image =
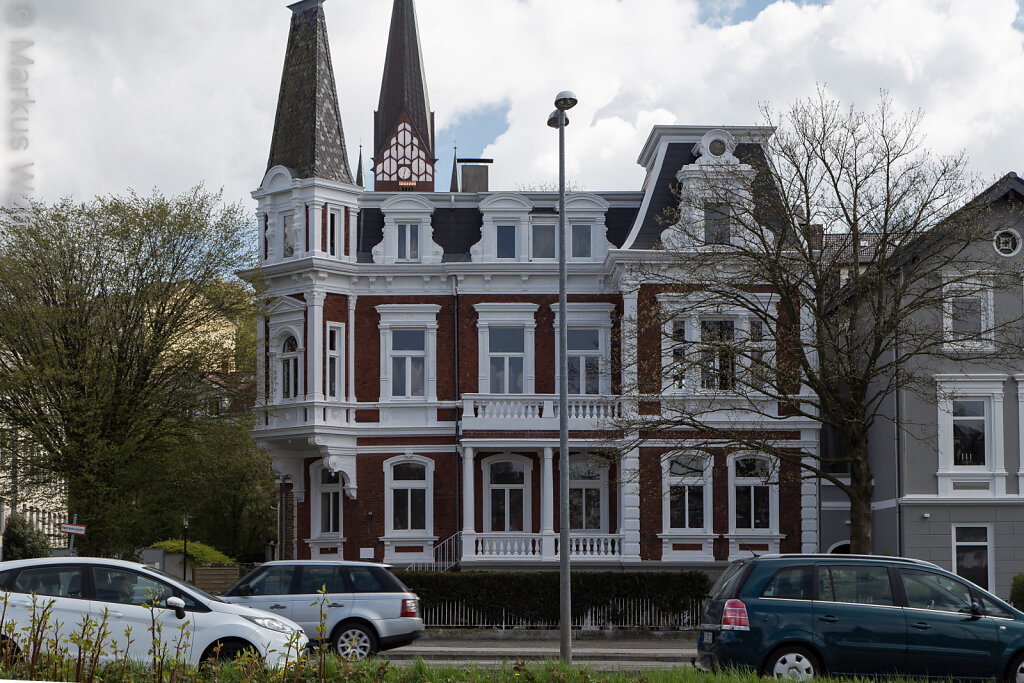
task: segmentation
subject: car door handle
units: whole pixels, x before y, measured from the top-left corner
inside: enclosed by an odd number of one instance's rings
[[[914,628],[921,630],[927,630],[931,628],[930,625],[924,622],[918,622],[910,625]]]
[[[119,618],[123,618],[124,614],[120,612],[114,611],[109,611],[108,609],[107,615],[110,617]]]
[[[287,609],[285,605],[276,604],[275,605],[271,605],[268,609],[278,610],[282,610]]]
[[[839,619],[832,615],[828,615],[820,617],[819,616],[819,620],[828,623],[835,623],[839,621]]]
[[[340,603],[332,603],[327,606],[330,608],[339,608],[344,606],[344,604]]]

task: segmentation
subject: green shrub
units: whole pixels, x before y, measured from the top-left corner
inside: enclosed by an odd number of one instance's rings
[[[234,560],[218,550],[200,542],[189,541],[188,546],[188,559],[191,565],[226,564],[236,564]],[[182,553],[184,544],[183,539],[170,539],[153,544],[151,548],[159,548],[168,553]]]
[[[3,535],[3,560],[9,560],[26,559],[40,557],[48,557],[52,553],[48,537],[32,525],[26,517],[16,512],[11,512],[7,520],[7,525]]]
[[[1011,587],[1009,601],[1013,606],[1019,610],[1024,610],[1024,572],[1013,577]]]
[[[498,620],[503,616],[531,621],[554,622],[559,618],[559,576],[557,572],[395,572],[397,576],[421,599],[424,608],[451,601],[458,601],[473,609],[480,610],[489,619]],[[696,571],[676,572],[575,572],[571,575],[573,616],[583,616],[590,608],[607,606],[612,598],[643,598],[651,600],[656,607],[665,610],[686,609],[692,601],[701,599],[710,589],[712,583],[706,573]]]

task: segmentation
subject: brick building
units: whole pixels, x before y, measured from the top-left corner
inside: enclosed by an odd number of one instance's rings
[[[257,191],[261,265],[271,302],[259,335],[266,352],[260,360],[257,439],[272,457],[282,490],[281,552],[283,557],[372,559],[400,565],[448,560],[466,567],[555,566],[560,550],[558,489],[556,193],[490,191],[479,163],[453,173],[449,192],[436,192],[434,129],[412,0],[395,0],[379,103],[374,117],[373,192],[363,188],[361,161],[354,178],[348,162],[321,0],[303,0],[290,6],[293,11],[268,168]],[[654,257],[664,228],[657,218],[673,200],[671,186],[696,164],[736,164],[758,152],[750,127],[656,126],[638,156],[648,176],[642,189],[570,194],[565,205],[567,225],[571,554],[576,565],[622,567],[699,565],[757,552],[818,550],[817,488],[756,454],[721,451],[703,460],[685,459],[686,433],[628,448],[616,428],[636,381],[637,334],[632,324],[646,307],[671,305],[671,296],[632,275],[631,263]],[[818,426],[809,420],[777,419],[777,439],[807,450],[818,449]],[[709,322],[747,330],[748,320],[727,314],[721,321],[687,320],[690,340]],[[723,407],[723,419],[743,423],[744,412]],[[701,392],[700,380],[665,391]]]

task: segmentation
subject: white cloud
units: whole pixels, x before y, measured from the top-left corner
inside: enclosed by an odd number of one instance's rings
[[[976,170],[986,177],[1024,169],[1024,140],[1019,134],[1019,114],[1024,108],[1024,37],[1015,0],[835,0],[827,5],[775,2],[749,21],[728,25],[690,0],[418,0],[417,9],[431,99],[439,128],[447,127],[472,110],[497,103],[508,103],[507,129],[483,154],[495,157],[491,186],[506,188],[555,180],[557,136],[544,124],[555,92],[571,87],[580,96],[567,136],[569,178],[590,189],[639,189],[643,172],[634,163],[652,124],[745,124],[760,123],[759,104],[783,105],[823,84],[845,101],[870,108],[885,87],[898,107],[924,109],[930,145],[941,153],[966,148]],[[32,81],[31,151],[46,198],[70,193],[79,197],[136,187],[178,191],[200,181],[225,188],[228,199],[245,199],[261,178],[267,158],[290,14],[283,0],[178,0],[173,3],[122,2],[115,0],[37,0],[37,22],[22,32],[35,41]],[[369,153],[392,3],[381,0],[328,0],[325,4],[346,134],[353,165],[360,140]]]

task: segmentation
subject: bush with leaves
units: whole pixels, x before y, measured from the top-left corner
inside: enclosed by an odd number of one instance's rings
[[[33,526],[26,517],[16,512],[12,512],[8,517],[6,526],[3,536],[3,560],[15,560],[51,556],[50,542],[47,536]]]

